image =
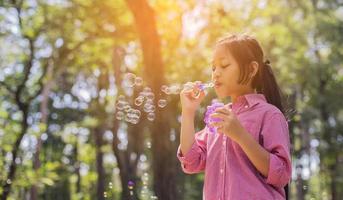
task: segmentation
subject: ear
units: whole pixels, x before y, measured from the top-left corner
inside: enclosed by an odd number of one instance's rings
[[[250,67],[251,71],[249,76],[250,78],[254,77],[257,73],[258,72],[259,64],[255,61],[254,61],[250,63]]]

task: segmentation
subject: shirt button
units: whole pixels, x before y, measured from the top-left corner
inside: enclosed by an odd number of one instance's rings
[[[220,169],[220,173],[223,174],[223,169]]]
[[[248,105],[245,105],[244,108],[248,108]]]

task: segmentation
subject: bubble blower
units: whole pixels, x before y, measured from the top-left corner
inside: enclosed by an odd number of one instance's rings
[[[195,99],[199,98],[200,94],[200,92],[205,90],[209,88],[213,88],[214,87],[214,83],[212,82],[208,82],[210,83],[201,83],[197,85],[198,90],[196,92],[195,90],[194,98],[197,98]]]

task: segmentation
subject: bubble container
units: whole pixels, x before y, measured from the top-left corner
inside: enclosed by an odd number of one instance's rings
[[[217,133],[216,127],[211,126],[212,121],[213,122],[217,122],[221,121],[221,119],[210,117],[211,114],[215,112],[216,109],[224,106],[224,103],[216,101],[212,101],[212,104],[209,106],[207,106],[207,110],[205,114],[204,121],[209,130],[209,132],[213,134]]]

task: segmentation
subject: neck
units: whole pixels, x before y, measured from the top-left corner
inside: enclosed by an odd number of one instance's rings
[[[256,93],[256,90],[252,89],[248,89],[250,90],[246,90],[236,94],[230,95],[232,103],[236,103],[237,99],[239,96],[243,96],[247,94],[252,94]]]

